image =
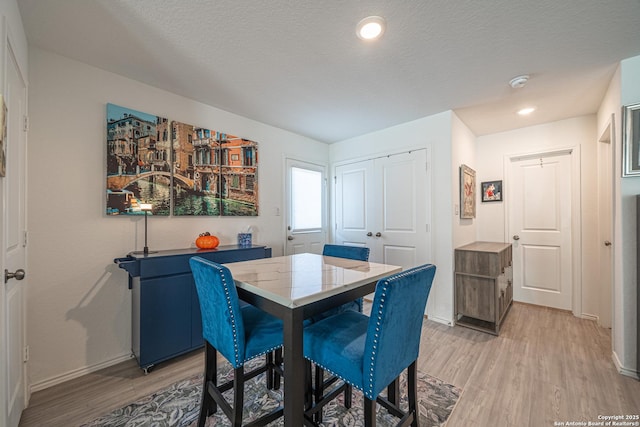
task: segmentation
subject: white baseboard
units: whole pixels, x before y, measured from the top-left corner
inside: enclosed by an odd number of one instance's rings
[[[615,366],[619,373],[626,376],[636,379],[640,379],[640,372],[639,372],[635,370],[624,367],[621,363],[616,352],[612,350],[612,358]]]
[[[580,317],[587,320],[591,320],[594,321],[599,324],[599,316],[594,315],[585,313],[582,313],[582,314]]]
[[[438,323],[444,324],[448,326],[453,326],[453,321],[450,319],[443,318],[435,316],[428,316],[428,319],[434,321]]]
[[[95,365],[83,367],[48,379],[46,380],[37,382],[29,385],[30,393],[36,392],[65,382],[82,376],[129,360],[132,358],[131,352],[120,356],[113,359],[99,363]]]

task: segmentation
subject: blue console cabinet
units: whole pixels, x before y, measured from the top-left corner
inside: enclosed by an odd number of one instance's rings
[[[195,255],[219,263],[226,263],[271,257],[271,248],[257,245],[246,247],[231,245],[207,250],[193,248],[161,251],[147,254],[130,253],[125,258],[117,258],[113,261],[129,273],[129,287],[132,291],[132,351],[142,369],[147,373],[155,364],[204,346],[199,302],[188,260]]]

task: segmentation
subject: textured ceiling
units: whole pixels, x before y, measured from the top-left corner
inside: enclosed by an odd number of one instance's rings
[[[428,0],[351,1],[339,0],[18,0],[29,43],[65,56],[240,115],[325,142],[335,142],[451,109],[478,135],[596,112],[619,60],[640,54],[640,0]],[[375,43],[364,42],[355,36],[355,24],[367,15],[383,15],[389,24],[383,38]],[[531,74],[528,86],[512,90],[507,82],[518,74]],[[539,110],[524,120],[513,113],[526,104],[534,104]]]

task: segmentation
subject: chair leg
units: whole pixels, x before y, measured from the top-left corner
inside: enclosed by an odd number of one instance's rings
[[[275,372],[273,368],[274,364],[274,356],[273,352],[269,352],[265,354],[265,366],[267,367],[266,376],[266,385],[268,390],[274,390],[274,382]]]
[[[305,359],[305,392],[304,405],[305,411],[310,409],[313,405],[313,394],[312,373],[312,369],[310,360]]]
[[[352,399],[353,387],[349,384],[347,384],[347,385],[344,392],[344,404],[345,408],[350,409],[352,406]]]
[[[369,399],[365,397],[364,400],[364,407],[365,427],[376,427],[376,401]]]
[[[324,393],[324,371],[321,367],[316,364],[315,366],[314,399],[316,404],[322,400]],[[322,411],[315,414],[315,423],[322,423]]]
[[[233,414],[233,418],[232,423],[233,427],[242,427],[242,420],[244,404],[244,367],[234,368],[234,379],[233,390],[234,397]]]
[[[387,398],[389,402],[395,405],[399,404],[398,403],[398,398],[400,394],[399,387],[399,378],[396,378],[393,382],[388,385],[387,390]]]
[[[281,346],[280,348],[279,348],[275,350],[274,361],[275,365],[281,368],[283,364],[283,351]],[[274,370],[274,374],[273,375],[274,378],[273,383],[274,381],[273,389],[276,390],[280,389],[281,383],[281,377],[280,373],[276,370]]]
[[[208,385],[210,382],[217,386],[217,351],[206,341],[205,348],[205,370],[203,382],[203,386],[199,419],[198,423],[198,427],[204,427],[208,417],[217,411],[217,404],[211,395],[208,390]]]
[[[417,366],[415,360],[408,368],[407,372],[408,400],[409,407],[408,408],[408,413],[413,413],[414,419],[410,426],[414,427],[418,427],[419,423],[419,413],[417,407]]]

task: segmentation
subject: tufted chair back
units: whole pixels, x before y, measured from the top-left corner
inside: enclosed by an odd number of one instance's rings
[[[436,269],[433,264],[426,264],[382,279],[377,284],[368,325],[363,358],[363,393],[372,400],[405,369],[417,359],[418,355],[424,311],[433,281]]]
[[[203,337],[229,361],[234,369],[243,366],[245,359],[245,332],[236,287],[230,270],[224,266],[200,257],[191,257],[190,263],[196,286],[201,308],[203,329]]]
[[[366,247],[350,246],[343,245],[325,244],[324,246],[322,255],[357,260],[364,261],[368,261],[370,249]]]

